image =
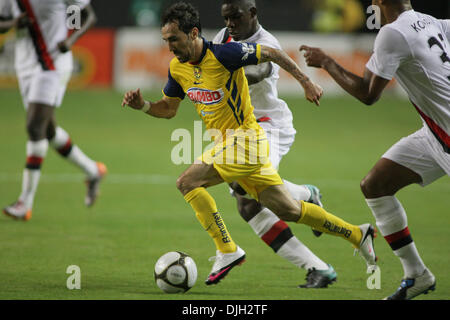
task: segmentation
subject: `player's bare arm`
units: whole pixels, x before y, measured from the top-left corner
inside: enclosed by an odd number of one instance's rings
[[[266,78],[270,77],[272,73],[272,64],[267,62],[257,65],[251,65],[244,67],[246,77],[249,85],[255,84],[260,82]]]
[[[19,17],[7,20],[1,21],[0,22],[0,33],[5,33],[11,29],[13,28],[17,28],[17,29],[26,27],[30,22],[30,21],[26,13],[22,13]]]
[[[362,102],[367,105],[371,105],[378,101],[383,91],[389,82],[389,80],[384,79],[374,74],[366,68],[363,77],[354,74],[345,69],[341,66],[332,58],[326,54],[319,48],[313,48],[304,45],[300,47],[300,51],[304,51],[307,65],[311,67],[322,68],[327,71],[330,75],[343,89]]]
[[[289,73],[301,84],[305,91],[305,96],[308,101],[313,102],[317,105],[320,105],[319,100],[322,96],[323,92],[322,88],[314,83],[301,71],[300,67],[296,64],[294,60],[289,57],[284,51],[276,49],[261,45],[261,62],[271,61],[278,64],[282,68]]]
[[[133,109],[138,110],[142,110],[147,114],[154,117],[158,118],[162,118],[169,119],[175,116],[177,112],[178,108],[180,104],[180,99],[176,98],[170,98],[165,96],[160,100],[156,102],[145,101],[139,89],[136,90],[132,90],[125,93],[122,103],[122,107],[127,105]]]
[[[70,49],[82,35],[86,33],[96,22],[97,20],[95,12],[91,5],[89,4],[81,11],[82,23],[80,28],[74,32],[65,40],[59,43],[58,46],[59,50],[64,53],[70,50]]]

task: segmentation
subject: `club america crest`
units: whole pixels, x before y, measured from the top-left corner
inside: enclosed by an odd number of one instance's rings
[[[194,66],[194,74],[195,80],[194,84],[201,84],[203,82],[201,78],[202,76],[202,71],[200,67],[196,66]]]

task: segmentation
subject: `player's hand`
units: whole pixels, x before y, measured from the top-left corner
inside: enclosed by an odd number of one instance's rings
[[[57,44],[58,48],[61,53],[65,53],[69,51],[71,47],[71,46],[67,40],[64,40],[62,41]]]
[[[31,20],[27,15],[26,13],[22,13],[21,15],[16,18],[15,18],[13,23],[14,27],[18,29],[28,27],[28,25],[30,25],[32,21]]]
[[[134,91],[132,90],[125,93],[122,103],[122,107],[124,107],[127,105],[132,108],[138,110],[142,109],[145,103],[145,101],[140,91],[140,89],[138,89]]]
[[[320,48],[316,48],[305,46],[307,45],[302,45],[299,50],[305,52],[304,55],[307,65],[311,67],[322,68],[323,68],[325,64],[329,61],[330,57],[323,52]]]
[[[305,98],[309,101],[315,103],[317,106],[321,105],[319,101],[323,94],[323,90],[320,86],[309,80],[307,82],[303,84],[303,86],[305,93]]]

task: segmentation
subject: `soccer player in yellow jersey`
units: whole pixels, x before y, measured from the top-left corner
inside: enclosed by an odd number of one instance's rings
[[[195,212],[198,220],[212,238],[216,246],[216,260],[206,281],[207,285],[218,283],[233,267],[242,263],[245,258],[245,252],[233,241],[217,208],[214,200],[205,188],[221,183],[237,181],[245,191],[272,211],[282,220],[305,224],[319,231],[342,237],[352,243],[355,248],[359,249],[368,266],[376,266],[376,258],[373,247],[374,228],[369,224],[358,226],[346,222],[314,204],[294,200],[285,187],[282,180],[268,159],[268,143],[264,132],[256,121],[250,99],[248,86],[243,67],[269,61],[276,63],[291,74],[304,88],[306,99],[318,105],[323,90],[308,79],[293,60],[283,51],[252,43],[242,43],[214,44],[201,37],[201,25],[198,11],[191,4],[179,2],[167,9],[162,20],[162,39],[168,43],[170,51],[175,55],[170,64],[167,84],[163,91],[164,95],[161,100],[154,102],[145,101],[139,89],[125,93],[122,103],[157,118],[171,118],[175,116],[181,101],[187,95],[194,104],[199,115],[215,137],[215,145],[211,150],[207,151],[193,164],[181,174],[176,183],[178,188]]]

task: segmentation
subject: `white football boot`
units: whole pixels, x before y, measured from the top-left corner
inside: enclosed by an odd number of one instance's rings
[[[87,192],[85,198],[85,205],[88,207],[94,206],[93,205],[100,194],[99,189],[100,183],[103,179],[107,173],[107,169],[106,165],[100,162],[97,162],[98,174],[98,176],[93,178],[89,179],[86,180]]]
[[[311,195],[307,202],[315,204],[321,207],[323,207],[323,205],[321,201],[322,195],[319,188],[313,185],[307,184],[306,184],[302,186],[304,186],[310,191]]]
[[[207,285],[216,284],[227,275],[230,270],[236,265],[240,265],[245,262],[245,251],[238,246],[237,245],[237,250],[232,253],[223,253],[218,250],[216,252],[216,256],[209,259],[215,261],[213,265],[212,269],[205,282]]]
[[[423,273],[423,274],[415,278],[409,278],[403,279],[399,287],[395,293],[390,296],[385,298],[384,300],[409,300],[421,294],[426,294],[430,291],[434,291],[436,286],[435,276],[426,268]]]
[[[356,249],[354,253],[359,252],[361,257],[364,259],[367,265],[367,273],[372,273],[376,270],[377,264],[376,262],[378,258],[375,253],[373,241],[375,237],[375,228],[368,223],[359,226],[362,232],[362,238],[359,249]]]
[[[3,211],[4,214],[17,220],[22,220],[26,221],[30,219],[31,219],[32,214],[32,210],[31,209],[26,207],[24,203],[20,200],[19,200],[14,203],[4,208]]]

